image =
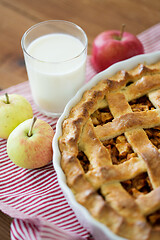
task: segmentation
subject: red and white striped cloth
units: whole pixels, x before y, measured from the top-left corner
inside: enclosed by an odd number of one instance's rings
[[[56,173],[51,163],[40,169],[32,170],[28,170],[15,166],[8,157],[6,149],[6,140],[0,138],[0,209],[5,213],[14,218],[14,219],[11,225],[11,240],[77,240],[81,239],[90,240],[94,238],[91,235],[79,222],[73,211],[67,202],[58,183]],[[0,94],[4,94],[5,92],[12,93],[16,93],[22,95],[31,103],[33,110],[35,116],[48,122],[53,128],[55,130],[57,119],[50,118],[43,115],[37,110],[32,98],[28,82],[27,81],[0,92]],[[158,24],[138,35],[138,37],[144,45],[145,53],[147,53],[160,50],[160,24]],[[90,63],[90,59],[88,56],[86,78],[88,82],[96,73]]]

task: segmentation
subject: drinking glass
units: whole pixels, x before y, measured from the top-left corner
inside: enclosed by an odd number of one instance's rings
[[[61,115],[67,103],[76,93],[85,81],[85,70],[87,54],[87,46],[88,42],[86,34],[78,25],[64,20],[49,20],[37,24],[28,29],[24,34],[21,41],[25,62],[27,72],[32,94],[35,103],[40,111],[49,116],[57,117]]]

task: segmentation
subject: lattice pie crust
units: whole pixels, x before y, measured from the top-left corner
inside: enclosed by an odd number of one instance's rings
[[[105,80],[102,80],[95,86],[91,90],[87,90],[78,104],[72,108],[68,118],[64,120],[62,135],[59,140],[59,145],[61,153],[61,166],[66,176],[68,186],[70,187],[75,195],[76,200],[86,208],[93,217],[111,229],[114,233],[127,239],[140,240],[156,240],[160,239],[160,62],[150,65],[140,64],[133,69],[128,71],[120,71],[110,78]]]

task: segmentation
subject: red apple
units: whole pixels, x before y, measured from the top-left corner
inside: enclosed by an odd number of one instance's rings
[[[121,31],[116,30],[112,30],[103,32],[96,37],[93,43],[91,59],[91,62],[94,68],[99,72],[106,69],[106,68],[115,63],[119,61],[121,61],[127,59],[136,55],[142,54],[144,53],[144,49],[142,44],[138,38],[132,34],[128,32],[123,32],[124,26],[123,27]]]

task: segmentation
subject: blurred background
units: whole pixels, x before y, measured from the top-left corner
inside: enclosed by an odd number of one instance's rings
[[[68,0],[11,0],[0,0],[0,68],[0,88],[3,89],[7,87],[18,83],[27,80],[27,76],[25,71],[23,57],[21,47],[21,37],[26,30],[33,25],[39,22],[52,19],[61,19],[74,22],[83,28],[88,37],[88,54],[91,54],[91,48],[94,38],[101,32],[110,29],[120,29],[122,24],[126,25],[126,30],[136,35],[159,22],[160,20],[160,0],[120,0],[74,0],[76,1]]]

